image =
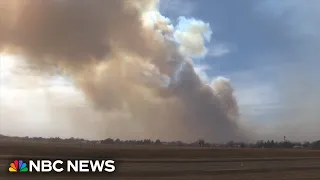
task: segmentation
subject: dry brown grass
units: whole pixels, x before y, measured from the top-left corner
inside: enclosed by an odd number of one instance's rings
[[[102,145],[51,143],[14,142],[10,141],[0,141],[0,155],[7,158],[0,158],[0,168],[7,168],[8,164],[12,158],[22,155],[32,158],[39,158],[53,159],[56,157],[69,159],[75,157],[86,159],[95,158],[106,158],[123,159],[117,166],[118,172],[110,176],[106,175],[97,176],[90,174],[66,174],[54,176],[23,176],[18,179],[54,179],[58,178],[62,180],[75,179],[106,179],[104,178],[124,180],[126,179],[145,180],[149,179],[156,180],[183,180],[187,179],[202,180],[216,179],[227,180],[293,180],[308,179],[319,180],[320,176],[320,151],[300,149],[220,149],[193,147],[178,147],[147,145],[143,146],[121,145]],[[0,178],[11,179],[15,179],[15,176],[3,176],[4,172],[0,173]],[[43,156],[49,156],[49,158]]]
[[[44,156],[76,157],[101,157],[131,159],[174,159],[192,159],[203,158],[207,159],[228,158],[274,158],[279,157],[283,158],[298,157],[320,157],[320,151],[299,149],[221,149],[207,148],[193,147],[187,148],[150,145],[142,145],[138,146],[126,145],[103,145],[73,144],[51,143],[16,142],[2,141],[0,144],[0,155],[21,155]]]

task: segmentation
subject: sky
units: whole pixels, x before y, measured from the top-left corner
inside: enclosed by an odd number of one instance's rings
[[[223,76],[229,78],[234,87],[237,100],[239,104],[241,115],[240,121],[246,126],[259,134],[262,140],[270,138],[280,140],[287,135],[287,139],[298,140],[315,140],[320,138],[317,133],[320,126],[320,106],[320,82],[317,78],[320,74],[318,70],[320,53],[320,19],[320,0],[243,0],[239,1],[229,0],[161,0],[160,11],[174,22],[181,16],[194,17],[210,24],[212,31],[212,37],[206,58],[195,61],[199,72],[207,72],[202,74],[203,81],[208,81],[217,76]],[[6,84],[10,84],[13,80],[6,79],[6,69],[12,65],[1,61],[1,93],[4,94]],[[30,82],[42,83],[41,79],[30,78]],[[55,83],[62,83],[60,89],[65,88],[63,82],[55,79]],[[0,122],[2,127],[10,125],[12,123]],[[11,99],[6,94],[6,98],[2,97],[2,101]],[[36,123],[48,123],[43,120]],[[25,94],[20,96],[26,96],[25,101],[29,101]],[[40,103],[39,107],[44,108]],[[31,97],[32,93],[27,95]]]
[[[209,67],[207,73],[209,77],[221,75],[230,78],[234,87],[242,115],[241,120],[258,131],[266,137],[280,139],[286,135],[296,140],[311,139],[320,139],[317,133],[319,125],[319,91],[320,83],[318,79],[319,73],[318,68],[320,64],[319,60],[320,36],[319,30],[320,24],[320,2],[316,0],[281,0],[243,0],[239,1],[229,0],[200,0],[196,1],[176,0],[170,1],[163,1],[162,9],[165,14],[175,19],[182,14],[199,18],[209,23],[213,31],[212,39],[208,56],[199,63]]]

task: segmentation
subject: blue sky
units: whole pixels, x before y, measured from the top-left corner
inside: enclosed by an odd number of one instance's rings
[[[201,63],[206,64],[211,68],[206,71],[209,77],[222,75],[231,79],[238,99],[241,111],[243,113],[242,120],[252,124],[257,123],[267,131],[273,131],[282,130],[295,135],[311,137],[313,132],[312,126],[318,125],[319,110],[318,105],[320,83],[318,82],[319,71],[317,71],[319,66],[320,49],[320,19],[320,1],[314,0],[243,0],[239,1],[231,0],[162,0],[160,7],[161,11],[172,20],[177,19],[180,15],[197,18],[209,23],[213,32],[208,55]],[[295,129],[303,127],[300,133]]]

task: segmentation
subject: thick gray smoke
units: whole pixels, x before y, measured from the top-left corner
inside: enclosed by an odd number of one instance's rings
[[[210,29],[209,25],[198,20],[181,18],[178,26],[174,27],[169,20],[161,15],[158,10],[158,1],[144,0],[109,0],[105,1],[71,0],[34,0],[30,1],[10,0],[1,0],[0,23],[0,47],[5,53],[18,55],[23,57],[27,63],[30,70],[67,77],[72,79],[73,84],[83,92],[96,111],[105,112],[121,112],[128,119],[135,124],[139,124],[143,127],[140,133],[146,138],[193,140],[200,137],[212,141],[218,141],[237,140],[246,138],[238,124],[238,108],[229,80],[222,78],[216,79],[211,85],[207,85],[202,82],[194,70],[191,58],[206,53],[205,42],[210,40]],[[109,127],[107,115],[102,122],[97,122],[91,129],[93,133],[98,129]],[[130,127],[120,129],[126,133]],[[79,123],[75,123],[73,128],[79,128]],[[77,122],[73,118],[69,122]],[[112,125],[117,127],[117,122]]]

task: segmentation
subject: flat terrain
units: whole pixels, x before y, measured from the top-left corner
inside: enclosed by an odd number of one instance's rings
[[[301,180],[299,179],[320,180],[320,151],[296,149],[285,150],[261,149],[221,149],[190,147],[178,147],[156,146],[108,145],[48,143],[14,142],[2,141],[0,144],[0,179],[62,179],[112,179],[127,180],[125,179],[145,180],[149,179],[154,180],[220,180]],[[117,161],[117,169],[115,173],[109,174],[65,174],[44,175],[38,176],[34,175],[10,174],[6,173],[10,161],[19,157],[24,158],[61,158],[77,158],[88,159],[92,158],[113,159]]]

